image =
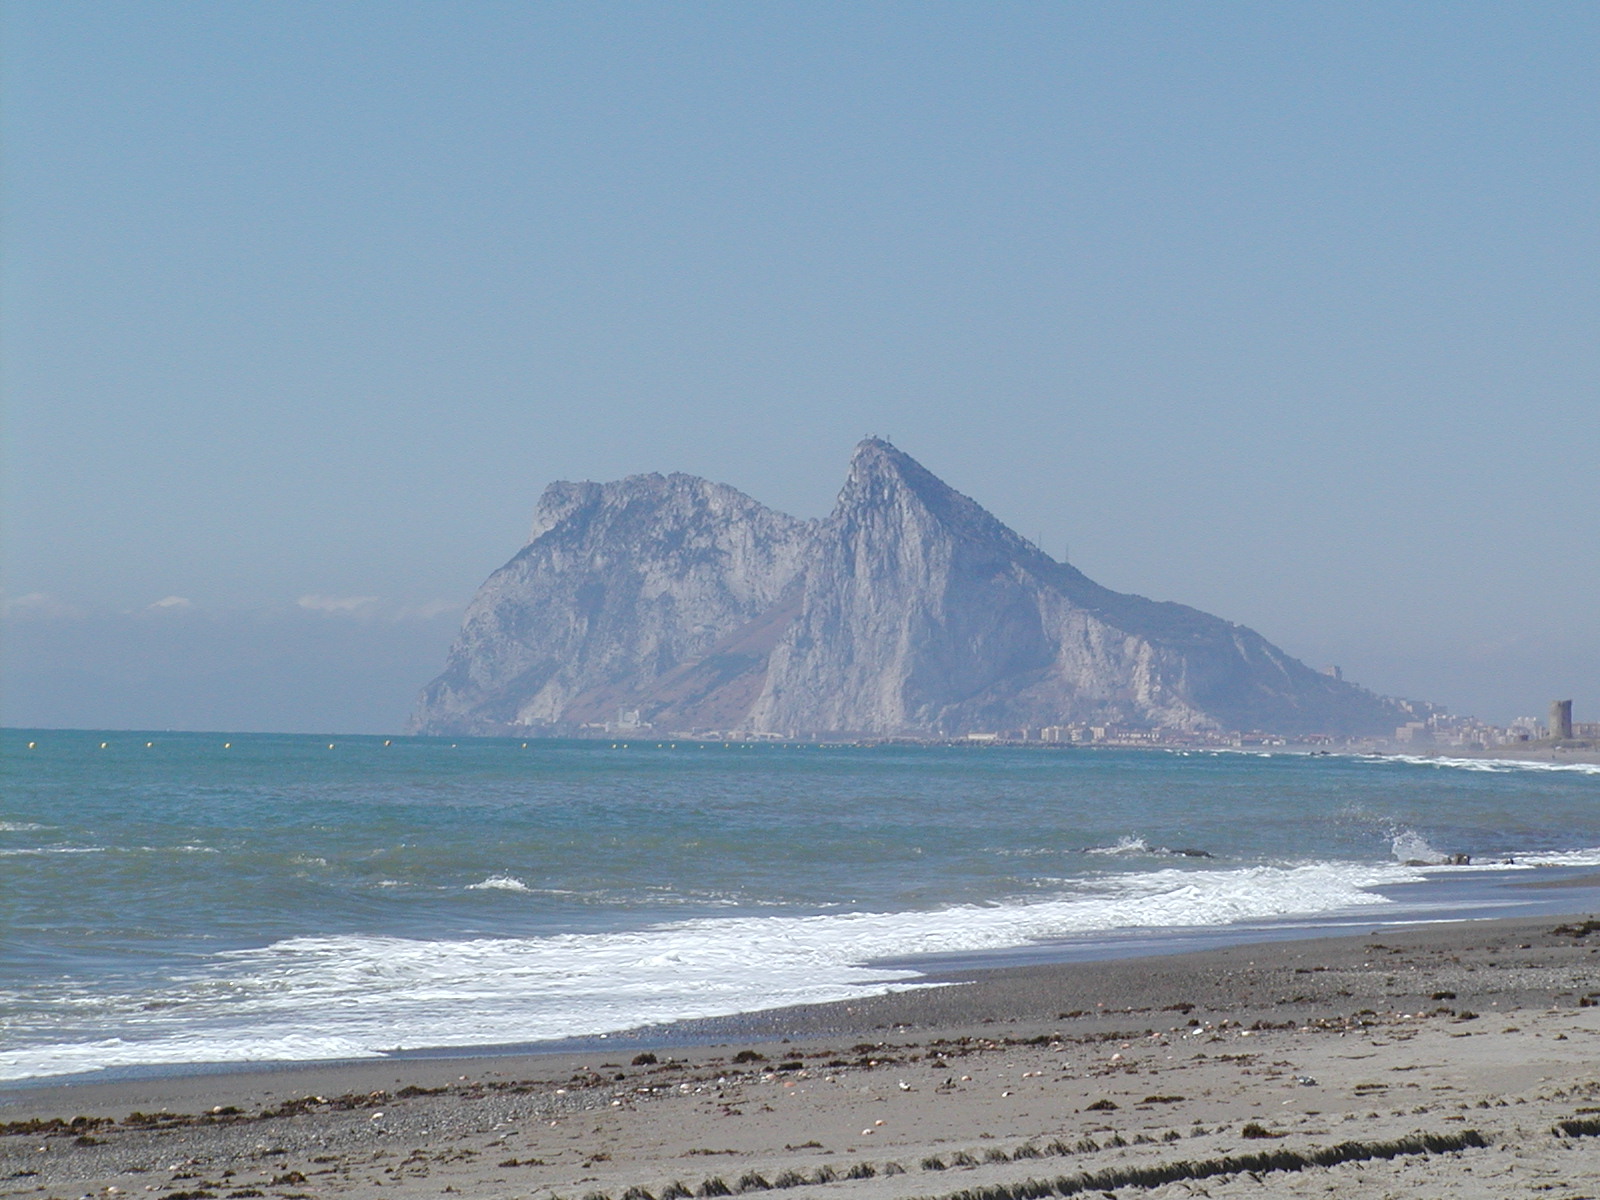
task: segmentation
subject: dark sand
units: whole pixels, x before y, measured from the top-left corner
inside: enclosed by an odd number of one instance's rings
[[[1276,942],[1152,958],[970,972],[963,982],[858,1001],[690,1023],[555,1054],[380,1060],[257,1071],[53,1085],[0,1092],[0,1196],[410,1196],[545,1197],[671,1200],[675,1181],[691,1192],[784,1190],[805,1196],[946,1196],[972,1187],[1010,1188],[1030,1178],[1121,1195],[1600,1196],[1600,924],[1581,916],[1419,926],[1359,936]],[[1337,1147],[1345,1161],[1289,1170]],[[633,1061],[651,1045],[657,1061]]]

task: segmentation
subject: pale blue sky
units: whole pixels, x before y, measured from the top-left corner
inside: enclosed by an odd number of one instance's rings
[[[340,727],[325,687],[294,689],[304,663],[338,661],[337,623],[298,659],[274,621],[349,622],[350,671],[374,671],[372,713],[405,714],[413,663],[438,657],[456,604],[516,549],[544,483],[661,469],[707,474],[801,516],[827,511],[855,440],[875,431],[1107,586],[1189,603],[1248,624],[1316,665],[1335,661],[1366,685],[1503,719],[1573,694],[1582,719],[1600,719],[1600,8],[1592,4],[757,4],[137,3],[10,0],[5,19],[4,574],[13,675],[0,719],[40,720],[25,691],[49,691],[51,723]],[[192,602],[161,617],[211,623],[159,655],[178,700],[193,672],[277,675],[282,705],[250,718],[247,690],[219,710],[162,701],[169,719],[139,718],[143,608],[169,595]],[[297,604],[303,597],[374,598],[345,608]]]

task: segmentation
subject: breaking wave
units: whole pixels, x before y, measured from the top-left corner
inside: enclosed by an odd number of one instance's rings
[[[295,937],[260,948],[221,953],[159,993],[106,998],[76,1008],[77,1037],[60,1027],[34,1030],[30,1046],[0,1052],[0,1077],[21,1078],[133,1065],[374,1057],[397,1049],[526,1043],[797,1004],[848,999],[921,985],[917,970],[872,964],[927,954],[996,950],[1040,941],[1140,927],[1194,928],[1370,909],[1391,903],[1370,889],[1420,876],[1398,865],[1318,863],[1225,870],[1159,870],[1078,884],[1045,900],[949,906],[929,911],[703,918],[623,932],[458,940],[418,940],[389,936]],[[475,887],[523,888],[521,882],[498,875]]]
[[[1383,755],[1368,757],[1366,761],[1399,763],[1491,773],[1548,772],[1600,775],[1600,763],[1565,763],[1507,759],[1490,759],[1422,756],[1412,755]]]
[[[468,885],[466,890],[495,890],[524,893],[532,891],[522,881],[514,877],[501,875],[488,877],[479,883]]]

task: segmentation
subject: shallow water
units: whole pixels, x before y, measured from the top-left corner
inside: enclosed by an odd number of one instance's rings
[[[1600,768],[1271,754],[1051,749],[814,746],[410,739],[6,731],[0,734],[0,864],[5,920],[0,955],[0,1079],[142,1065],[361,1057],[404,1048],[524,1043],[915,985],[921,956],[995,962],[1016,955],[1070,957],[1301,926],[1557,910],[1562,896],[1514,886],[1600,864]],[[1474,856],[1474,867],[1419,866],[1458,852]]]

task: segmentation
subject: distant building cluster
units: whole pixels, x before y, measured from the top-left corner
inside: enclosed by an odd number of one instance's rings
[[[1415,718],[1396,727],[1392,738],[1342,737],[1315,734],[1292,737],[1258,730],[1240,731],[1195,730],[1172,727],[1140,727],[1111,724],[1076,723],[962,732],[934,738],[869,736],[867,740],[967,744],[1187,748],[1233,748],[1295,745],[1344,749],[1487,750],[1502,746],[1553,741],[1600,741],[1600,722],[1572,722],[1570,701],[1553,702],[1547,722],[1520,716],[1505,726],[1496,726],[1469,716],[1459,716],[1426,702],[1398,700],[1394,702]],[[731,729],[667,731],[663,736],[688,740],[737,742],[830,740],[828,735]],[[579,736],[634,736],[652,733],[655,726],[641,718],[640,710],[619,708],[616,720],[582,725]]]
[[[1202,731],[1165,727],[1152,728],[1082,723],[966,733],[950,740],[972,743],[1027,744],[1179,748],[1276,746],[1291,745],[1373,750],[1382,748],[1484,750],[1522,743],[1556,741],[1600,741],[1600,722],[1572,722],[1570,701],[1553,702],[1547,723],[1531,717],[1520,717],[1502,727],[1472,717],[1455,715],[1438,706],[1419,701],[1395,700],[1396,705],[1415,718],[1396,727],[1391,738],[1308,735],[1291,737],[1262,731]],[[1323,673],[1338,678],[1338,667],[1329,667]]]
[[[1394,740],[1403,746],[1478,749],[1537,742],[1586,741],[1600,739],[1600,722],[1575,723],[1572,719],[1572,702],[1568,700],[1552,701],[1547,721],[1543,722],[1532,716],[1518,717],[1505,726],[1495,726],[1471,717],[1453,716],[1441,709],[1436,709],[1420,719],[1398,726]]]

